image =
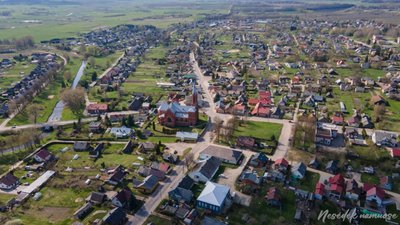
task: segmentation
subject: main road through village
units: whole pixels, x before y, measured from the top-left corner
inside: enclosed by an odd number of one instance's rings
[[[181,179],[184,177],[187,172],[183,163],[182,162],[175,167],[173,173],[166,181],[161,183],[161,184],[153,194],[146,199],[144,204],[134,216],[129,217],[128,225],[139,225],[144,223],[149,215],[155,210],[162,200],[166,198],[169,191],[176,187]],[[211,119],[207,126],[206,131],[197,144],[193,146],[191,151],[196,158],[201,151],[210,145],[212,145],[212,125],[211,121],[215,118],[218,117],[224,121],[227,121],[233,116],[224,114],[217,114],[214,107],[211,93],[209,92],[208,85],[209,78],[204,76],[199,67],[196,61],[193,53],[191,53],[190,57],[193,70],[197,76],[199,84],[203,93],[203,101],[208,102],[208,106],[202,109],[209,117]],[[265,122],[279,123],[283,125],[282,131],[279,140],[278,148],[272,158],[274,159],[286,156],[289,148],[289,141],[293,124],[286,120],[250,117],[246,120]],[[180,143],[173,146],[183,149],[187,147],[185,143]]]
[[[215,108],[212,96],[208,88],[210,78],[203,75],[195,59],[195,55],[191,52],[190,56],[190,60],[194,73],[197,75],[198,81],[202,91],[203,101],[209,103],[201,110],[208,115],[210,119],[205,131],[198,143],[190,146],[195,157],[204,149],[210,145],[214,145],[212,138],[212,120],[218,117],[225,122],[229,120],[232,116],[227,114],[217,114]],[[182,162],[176,166],[171,174],[166,181],[162,182],[153,194],[147,197],[144,204],[135,215],[129,217],[128,225],[138,225],[143,224],[151,213],[153,213],[162,200],[166,198],[169,191],[176,187],[179,182],[185,175],[187,171],[183,163]],[[254,117],[243,118],[252,121],[278,123],[283,125],[277,149],[272,157],[273,160],[284,157],[287,157],[289,148],[293,133],[292,133],[294,124],[297,121],[298,103],[294,115],[294,123],[288,120]],[[51,120],[51,119],[46,123],[36,124],[32,124],[14,127],[6,127],[6,123],[0,124],[0,133],[15,130],[19,130],[35,128],[39,128],[50,125],[52,126],[72,124],[77,121],[65,121]],[[173,146],[180,149],[186,149],[187,144],[183,143],[177,143]],[[127,114],[138,113],[133,111],[127,111],[125,112],[120,112],[108,113],[111,114]],[[323,177],[328,177],[329,175],[322,171],[315,170],[311,172],[317,172]],[[390,193],[396,200],[400,201],[400,195],[395,193]],[[82,121],[87,122],[96,120],[96,118],[86,118]],[[366,130],[369,135],[374,131],[372,130]]]

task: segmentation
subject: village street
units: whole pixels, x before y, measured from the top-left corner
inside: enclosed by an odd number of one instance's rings
[[[220,117],[224,121],[228,121],[233,115],[221,114],[216,113],[211,94],[208,88],[208,83],[209,79],[203,75],[194,57],[192,52],[190,56],[193,69],[198,78],[198,82],[203,90],[203,101],[209,102],[208,107],[201,109],[211,118],[204,134],[196,144],[176,143],[169,145],[175,149],[180,149],[180,153],[188,147],[192,148],[191,152],[194,154],[194,158],[197,158],[200,152],[210,145],[215,145],[211,138],[212,126],[210,122],[216,117]],[[172,174],[167,181],[160,185],[154,193],[146,199],[144,204],[134,216],[129,217],[129,225],[143,224],[147,218],[157,207],[163,199],[167,197],[168,191],[171,190],[177,186],[179,181],[184,177],[187,172],[181,162],[178,166],[176,166]],[[274,159],[285,157],[287,155],[289,148],[289,139],[291,138],[292,124],[288,120],[284,120],[255,117],[251,117],[247,119],[253,121],[278,123],[283,124],[283,126],[279,140],[278,146],[274,154],[271,158]],[[240,166],[236,170],[230,171],[229,177],[226,181],[232,187],[234,187],[234,183],[253,153],[249,151],[243,151],[245,158]],[[239,194],[239,198],[243,200],[243,204],[248,205],[250,204],[250,198],[242,194]]]
[[[191,151],[196,159],[200,152],[210,145],[214,145],[212,131],[212,122],[217,116],[226,123],[233,115],[225,114],[218,114],[215,109],[213,98],[209,90],[209,80],[212,78],[204,76],[200,69],[192,52],[190,55],[190,61],[193,67],[193,71],[197,75],[198,81],[202,91],[203,101],[207,103],[201,110],[210,117],[206,130],[200,138],[199,142],[195,144],[175,143],[168,145],[171,149],[179,149],[180,154],[189,147],[193,149]],[[142,224],[146,221],[147,217],[153,213],[163,199],[167,197],[168,192],[177,186],[179,181],[184,177],[187,171],[182,162],[176,166],[167,180],[161,183],[154,193],[147,197],[144,204],[134,216],[129,216],[129,221],[127,224],[133,225]],[[276,150],[270,158],[274,160],[281,158],[287,157],[293,135],[293,127],[295,123],[289,120],[281,119],[276,119],[257,117],[242,118],[251,121],[278,123],[283,125]],[[239,167],[235,169],[227,169],[228,179],[221,178],[221,183],[229,184],[232,187],[234,187],[234,183],[244,168],[247,162],[253,153],[249,151],[242,151],[245,155],[245,159]],[[39,128],[50,125],[54,126],[71,124],[77,121],[55,121],[50,123],[23,125],[25,126],[10,127],[0,126],[0,132],[15,130],[20,130],[32,128]],[[319,173],[323,180],[331,176],[331,175],[324,172],[315,170],[314,172]],[[127,111],[125,112],[115,112],[115,114],[126,114],[124,115],[138,113],[134,111]],[[294,115],[294,122],[296,121],[299,105],[298,102]],[[86,118],[82,121],[87,122],[95,121],[98,118]],[[389,192],[396,200],[400,200],[400,195]],[[248,205],[250,201],[248,197],[243,204]],[[373,130],[367,130],[370,134]],[[110,112],[108,115],[114,114]]]

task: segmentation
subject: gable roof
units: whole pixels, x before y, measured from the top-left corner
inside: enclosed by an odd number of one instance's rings
[[[276,165],[281,165],[285,167],[288,167],[289,163],[288,162],[285,158],[279,158],[281,159],[277,159],[275,162]]]
[[[375,195],[381,199],[384,199],[385,195],[385,191],[381,188],[374,185],[373,187],[368,190],[367,191],[366,197],[367,195],[367,197]]]
[[[227,186],[215,183],[208,181],[205,187],[197,199],[197,201],[199,201],[213,205],[217,206],[221,206],[224,202],[226,197],[229,193],[231,189]]]
[[[129,201],[130,201],[133,196],[133,195],[132,191],[128,188],[124,188],[120,190],[115,197],[116,199],[123,204],[128,202]]]
[[[18,178],[13,175],[14,174],[8,173],[6,175],[1,178],[0,179],[0,183],[2,183],[8,186],[10,186],[14,185],[18,183]]]
[[[104,193],[96,192],[92,192],[87,199],[88,200],[94,202],[99,202],[99,203],[103,202],[104,199],[106,195]]]
[[[170,197],[171,197],[175,200],[179,200],[178,201],[182,199],[186,201],[187,202],[191,201],[193,197],[193,192],[191,190],[183,189],[185,188],[176,187],[176,188],[168,193]]]
[[[40,158],[44,160],[46,160],[47,157],[51,156],[51,154],[52,153],[48,152],[48,150],[43,148],[44,149],[40,149],[35,155]]]
[[[150,190],[154,188],[158,183],[158,179],[157,177],[153,175],[150,175],[146,177],[141,184],[138,185],[138,187],[142,187],[148,190]]]
[[[235,150],[228,148],[224,148],[216,146],[211,146],[213,145],[209,146],[200,153],[201,154],[205,154],[213,156],[221,160],[233,161],[238,162],[242,156],[244,154],[240,151]]]
[[[108,225],[116,225],[120,224],[126,220],[126,214],[122,208],[118,207],[115,208],[111,210],[104,216],[102,220]]]
[[[178,185],[178,187],[183,188],[188,190],[192,188],[194,184],[194,181],[190,176],[186,175],[180,182]]]
[[[201,162],[199,172],[203,175],[209,179],[213,178],[212,177],[216,172],[221,164],[221,162],[218,158],[211,156],[208,160]]]
[[[300,162],[298,163],[291,168],[292,172],[298,171],[300,173],[304,176],[306,174],[307,166],[302,162]]]

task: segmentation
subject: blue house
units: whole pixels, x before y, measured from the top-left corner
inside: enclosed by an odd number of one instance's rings
[[[292,178],[296,180],[303,179],[305,177],[306,173],[307,167],[303,162],[299,162],[298,164],[294,165],[291,169],[292,174]]]
[[[268,158],[264,153],[257,153],[255,154],[251,157],[251,158],[249,162],[250,165],[254,167],[261,167],[265,166],[269,159]]]
[[[200,208],[208,210],[214,213],[218,214],[222,213],[223,209],[226,204],[226,201],[228,197],[230,192],[230,188],[228,186],[222,185],[208,181],[205,187],[197,199],[197,203],[196,204],[198,208]]]

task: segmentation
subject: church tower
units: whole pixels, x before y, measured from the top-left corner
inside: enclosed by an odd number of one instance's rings
[[[192,106],[196,107],[197,110],[198,107],[198,92],[196,86],[196,81],[193,81],[192,96]]]

